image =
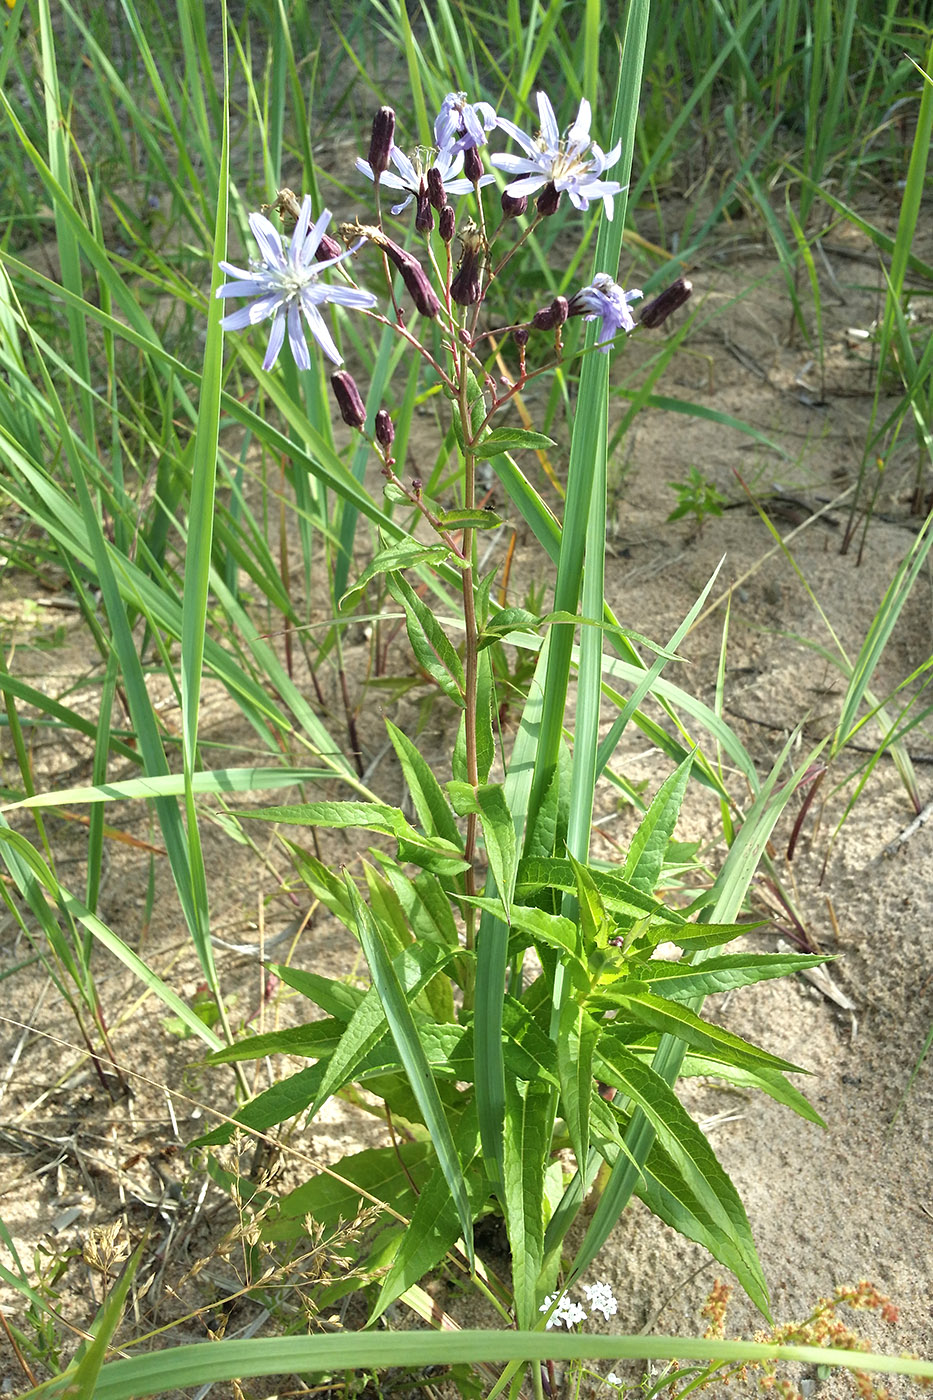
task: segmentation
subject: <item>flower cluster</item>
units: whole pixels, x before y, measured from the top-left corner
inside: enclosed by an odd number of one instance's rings
[[[569,1294],[561,1295],[546,1295],[539,1308],[540,1313],[547,1312],[553,1307],[546,1321],[546,1330],[556,1327],[564,1326],[569,1330],[578,1323],[585,1321],[587,1317],[586,1311],[581,1304],[570,1299]]]
[[[540,129],[533,135],[498,114],[488,102],[470,103],[462,91],[445,96],[434,124],[434,146],[405,153],[395,142],[395,111],[382,106],[374,117],[368,159],[358,158],[355,167],[376,186],[377,206],[381,186],[402,197],[390,209],[398,217],[414,202],[416,231],[429,236],[439,220],[447,261],[446,279],[438,267],[437,292],[417,257],[388,238],[382,227],[344,226],[345,250],[325,232],[331,216],[326,209],[313,221],[310,197],[300,202],[288,191],[281,191],[272,207],[294,223],[290,238],[282,236],[264,212],[249,214],[249,224],[260,253],[245,269],[223,261],[219,266],[232,279],[216,289],[218,298],[246,297],[246,304],[221,318],[223,330],[237,330],[272,321],[263,369],[273,369],[287,334],[295,364],[304,371],[311,367],[307,331],[335,366],[343,361],[322,311],[327,305],[373,313],[378,298],[352,281],[347,264],[364,243],[373,243],[400,274],[419,314],[444,320],[458,334],[456,307],[476,307],[511,255],[509,251],[495,265],[490,249],[508,222],[526,213],[529,196],[537,194],[535,222],[554,213],[565,193],[575,209],[586,211],[592,201],[601,201],[610,220],[621,184],[604,177],[620,158],[621,142],[605,153],[591,136],[592,111],[584,98],[570,127],[562,135],[551,101],[543,91],[536,94]],[[637,328],[630,304],[642,298],[641,290],[624,291],[609,272],[599,272],[590,284],[570,295],[556,297],[524,326],[511,328],[521,356],[521,377],[526,378],[525,349],[530,331],[553,331],[557,357],[561,352],[561,326],[570,316],[598,322],[597,344],[607,354],[616,338]],[[491,166],[511,177],[501,196],[503,223],[489,239],[480,192],[497,178],[484,168],[481,151],[495,130],[502,131],[520,145],[523,154],[497,153],[490,157]],[[641,323],[656,327],[690,295],[690,285],[682,279],[642,309]],[[459,233],[462,254],[455,272],[451,247],[457,220],[449,200],[471,193],[479,203],[478,223],[467,219]],[[343,419],[362,429],[360,405],[352,394],[348,375],[335,379],[335,392]],[[404,329],[404,312],[392,297],[397,327]],[[339,272],[342,281],[324,280],[323,274]]]
[[[568,1293],[545,1296],[539,1308],[542,1313],[551,1312],[546,1322],[546,1328],[565,1326],[568,1330],[577,1324],[587,1320],[588,1315],[582,1304],[571,1299]],[[618,1312],[618,1304],[610,1285],[606,1282],[601,1281],[593,1284],[584,1284],[582,1289],[593,1312],[601,1312],[606,1321]]]

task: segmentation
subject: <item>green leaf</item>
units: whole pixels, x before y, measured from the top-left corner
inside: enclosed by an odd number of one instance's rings
[[[503,787],[498,784],[484,784],[474,789],[469,783],[452,780],[446,785],[452,802],[459,815],[476,814],[481,818],[487,856],[504,911],[508,911],[515,882],[516,862],[516,844],[513,820],[507,804]]]
[[[494,729],[496,710],[496,690],[491,658],[488,653],[481,652],[478,658],[476,702],[476,725],[475,730],[478,779],[480,783],[486,783],[496,756],[496,745]]]
[[[394,543],[379,552],[340,600],[341,611],[351,611],[358,604],[367,583],[376,576],[426,564],[437,567],[442,564],[452,555],[449,546],[444,544],[425,545],[413,540],[408,539]]]
[[[445,1175],[438,1165],[420,1193],[408,1228],[402,1234],[397,1254],[383,1283],[367,1324],[371,1325],[399,1295],[433,1271],[461,1236],[461,1226]],[[453,1129],[474,1218],[479,1214],[490,1192],[490,1184],[478,1161],[479,1137],[475,1103],[469,1103]]]
[[[355,909],[359,935],[381,1003],[400,1057],[420,1106],[442,1169],[455,1203],[471,1267],[473,1263],[472,1222],[469,1197],[452,1135],[405,992],[385,951],[378,927],[370,911],[361,899],[351,879],[347,876],[348,890]]]
[[[561,1109],[567,1126],[577,1163],[581,1165],[586,1163],[589,1150],[589,1112],[593,1089],[593,1057],[600,1031],[600,1025],[569,996],[561,1007],[557,1044],[557,1055],[561,1097]]]
[[[639,965],[639,970],[652,990],[667,998],[686,1001],[694,996],[724,993],[735,988],[800,972],[831,960],[826,957],[802,954],[764,954],[738,953],[709,958],[697,964],[672,963],[654,960]]]
[[[387,719],[386,726],[401,767],[416,813],[427,836],[438,835],[452,846],[462,845],[462,837],[453,814],[432,768],[424,758],[416,744],[391,721]]]
[[[691,1053],[685,1057],[680,1077],[716,1077],[743,1089],[757,1089],[771,1097],[777,1102],[788,1107],[805,1119],[821,1127],[825,1127],[826,1123],[801,1092],[778,1071],[765,1068],[752,1070],[732,1064],[721,1057]]]
[[[480,435],[480,429],[488,411],[482,388],[472,370],[467,370],[466,395],[471,437],[474,451],[481,452],[486,439],[491,434],[488,428]],[[467,446],[465,439],[464,426],[461,416],[461,408],[459,399],[455,399],[453,404],[452,425],[461,454],[465,453]]]
[[[556,445],[554,440],[543,434],[534,431],[512,428],[497,428],[482,440],[482,455],[488,458],[502,453],[511,452],[522,449],[543,450]]]
[[[545,1175],[549,1160],[551,1116],[549,1111],[550,1095],[546,1085],[529,1081],[507,1082],[505,1136],[505,1210],[512,1260],[512,1275],[518,1328],[530,1330],[537,1321],[537,1287],[543,1259]]]
[[[437,518],[440,524],[446,529],[488,529],[497,527],[502,524],[502,519],[494,510],[477,508],[471,509],[461,508],[437,512]]]
[[[665,856],[680,810],[693,762],[692,754],[662,785],[642,820],[630,846],[621,875],[637,888],[649,895],[653,892],[660,878]]]
[[[356,1077],[366,1059],[380,1042],[387,1029],[387,1012],[378,984],[367,992],[348,1024],[340,1043],[330,1059],[311,1108],[312,1118],[328,1099]],[[383,941],[384,932],[367,909],[366,930],[368,940],[377,937],[381,968],[384,962],[390,967],[390,985],[404,1001],[409,1018],[408,997],[415,997],[448,960],[450,953],[435,944],[410,945],[392,961],[385,949]],[[347,875],[347,882],[359,932],[361,908],[366,908]],[[369,962],[369,951],[364,943],[363,948]]]
[[[280,977],[283,982],[306,997],[326,1013],[345,1023],[349,1021],[366,995],[363,989],[351,986],[345,982],[328,978],[304,970],[281,964],[269,964],[270,970]]]
[[[399,574],[393,573],[387,576],[386,582],[389,592],[404,610],[408,635],[416,661],[458,708],[464,707],[464,674],[460,658],[430,607]]]
[[[706,1138],[662,1077],[619,1045],[613,1045],[611,1057],[601,1061],[602,1041],[597,1056],[597,1075],[622,1091],[644,1114],[656,1132],[656,1140],[641,1174],[639,1193],[660,1217],[691,1238],[700,1240],[720,1262],[732,1270],[756,1306],[768,1316],[767,1290],[744,1209],[733,1184],[719,1163]]]
[[[589,875],[606,909],[611,912],[639,920],[647,916],[675,926],[684,924],[683,915],[664,906],[619,876],[587,867]],[[527,901],[543,890],[555,888],[574,894],[578,891],[573,865],[568,859],[556,858],[528,857],[519,861],[515,892],[516,901]],[[673,931],[664,930],[663,937],[678,942],[679,930],[675,927]]]
[[[320,826],[334,829],[361,828],[393,835],[397,839],[399,859],[412,861],[437,873],[457,874],[469,867],[457,846],[438,837],[425,838],[412,828],[399,809],[382,804],[348,801],[299,804],[233,812],[236,817],[303,826]]]
[[[325,1227],[332,1228],[355,1217],[362,1202],[374,1199],[390,1208],[393,1215],[408,1217],[415,1208],[419,1192],[429,1180],[435,1160],[430,1142],[401,1142],[389,1147],[370,1149],[340,1158],[339,1175],[325,1172],[315,1176],[280,1198],[276,1212],[262,1226],[263,1237],[271,1240],[292,1238],[297,1233],[305,1233],[303,1222],[308,1214]]]
[[[700,1052],[710,1049],[727,1054],[734,1063],[754,1068],[759,1065],[779,1070],[801,1073],[805,1072],[789,1062],[765,1052],[718,1026],[703,1020],[688,1008],[645,991],[638,994],[619,995],[617,1004],[630,1012],[639,1024],[644,1024],[661,1033],[674,1036]],[[619,1043],[616,1033],[607,1028],[600,1042],[600,1053],[603,1053],[603,1041],[615,1048]]]

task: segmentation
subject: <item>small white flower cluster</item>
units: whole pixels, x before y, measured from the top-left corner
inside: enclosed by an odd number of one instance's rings
[[[568,1330],[587,1319],[587,1312],[581,1304],[573,1300],[566,1294],[545,1297],[539,1308],[539,1312],[546,1313],[553,1307],[553,1311],[546,1321],[547,1330],[564,1325]],[[609,1284],[604,1282],[582,1286],[592,1311],[601,1313],[606,1320],[618,1312],[618,1304]]]
[[[618,1310],[618,1303],[608,1283],[601,1282],[590,1285],[582,1285],[592,1311],[601,1313],[606,1320],[616,1314]]]
[[[548,1318],[545,1329],[549,1330],[554,1327],[566,1326],[568,1330],[578,1323],[586,1320],[587,1315],[582,1305],[572,1300],[566,1295],[547,1295],[539,1307],[539,1312],[546,1312],[556,1303],[554,1310]]]

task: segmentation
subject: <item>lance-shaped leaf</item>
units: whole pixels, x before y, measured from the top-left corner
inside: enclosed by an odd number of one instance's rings
[[[636,1188],[653,1210],[687,1236],[704,1244],[716,1259],[732,1270],[754,1303],[767,1315],[767,1290],[744,1209],[731,1180],[720,1165],[706,1137],[681,1104],[675,1093],[659,1074],[620,1046],[613,1046],[610,1066],[605,1064],[613,1083],[642,1111],[657,1136]],[[606,1151],[607,1160],[614,1160],[618,1152]],[[595,1105],[594,1114],[602,1111]]]
[[[464,704],[464,674],[460,658],[430,606],[398,572],[387,574],[386,585],[391,595],[404,611],[408,636],[416,661],[441,689],[448,698],[461,708]]]
[[[473,1264],[472,1220],[469,1196],[449,1124],[404,990],[383,945],[378,926],[348,875],[347,885],[355,910],[359,937],[399,1055],[419,1104],[436,1153],[455,1204],[469,1259]]]
[[[537,1319],[537,1287],[543,1259],[545,1175],[549,1160],[551,1128],[550,1095],[545,1085],[529,1081],[507,1082],[505,1137],[505,1212],[512,1258],[513,1289],[518,1327],[530,1331]]]

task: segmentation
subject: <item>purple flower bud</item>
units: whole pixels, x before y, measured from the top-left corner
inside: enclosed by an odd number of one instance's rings
[[[343,251],[340,244],[333,238],[324,233],[321,238],[320,242],[314,256],[314,261],[325,261],[340,256]]]
[[[390,239],[386,237],[377,239],[378,245],[398,270],[417,309],[421,314],[433,318],[437,316],[441,309],[441,304],[424,271],[417,259]]]
[[[692,293],[692,283],[683,277],[679,278],[657,297],[646,304],[640,315],[640,323],[650,329],[658,328],[673,312],[686,303]]]
[[[433,230],[435,223],[433,211],[428,196],[420,193],[416,198],[416,208],[415,227],[418,232],[429,233]]]
[[[395,122],[395,113],[391,107],[383,106],[377,112],[373,120],[369,159],[369,164],[376,180],[387,169],[394,140]]]
[[[426,179],[428,197],[432,206],[440,212],[447,205],[447,198],[441,173],[437,166],[432,166],[428,171]]]
[[[530,324],[533,329],[546,331],[558,329],[567,319],[569,308],[568,299],[558,295],[549,306],[537,312],[532,319]]]
[[[529,331],[527,326],[518,326],[512,332],[512,337],[514,341],[520,348],[524,348],[527,344],[529,337]]]
[[[484,173],[482,159],[475,145],[467,148],[464,152],[464,176],[476,185]]]
[[[386,451],[390,448],[395,436],[394,424],[387,410],[381,408],[376,414],[374,426],[376,440]]]
[[[366,412],[361,396],[352,375],[345,371],[337,371],[331,377],[332,388],[343,420],[348,426],[361,430],[365,422]]]
[[[553,182],[548,182],[537,199],[536,207],[540,216],[551,216],[556,212],[559,205],[560,195]]]
[[[440,211],[439,220],[439,229],[440,235],[444,242],[449,245],[455,233],[455,215],[452,207],[448,204]]]
[[[528,201],[525,195],[517,197],[511,196],[507,190],[503,190],[501,197],[502,212],[506,218],[518,218],[526,213]]]
[[[462,248],[462,254],[458,270],[451,284],[450,292],[452,300],[459,305],[466,306],[473,305],[479,300],[481,293],[481,277],[483,262],[485,255],[485,242],[482,234],[472,222],[468,221],[466,228],[460,237]]]

